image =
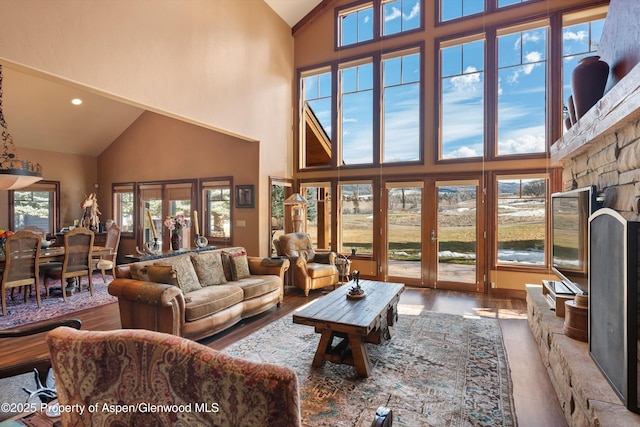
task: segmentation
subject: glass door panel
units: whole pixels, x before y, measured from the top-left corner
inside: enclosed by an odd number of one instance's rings
[[[423,183],[386,183],[387,209],[387,252],[386,256],[387,262],[387,277],[415,279],[421,284],[422,278],[422,213]]]
[[[450,182],[436,182],[437,196],[437,229],[431,233],[432,241],[437,241],[437,286],[442,287],[443,282],[454,282],[459,284],[472,285],[475,290],[478,282],[477,259],[478,226],[479,222],[478,213],[478,181],[450,181]]]

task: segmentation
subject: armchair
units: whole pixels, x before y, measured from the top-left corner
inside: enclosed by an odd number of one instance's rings
[[[274,245],[279,256],[284,256],[289,258],[291,266],[287,273],[287,284],[291,284],[303,290],[307,297],[310,290],[317,289],[329,286],[334,286],[338,283],[339,275],[336,265],[336,260],[337,256],[335,252],[316,252],[313,247],[309,235],[305,233],[291,233],[282,235],[276,240],[274,240]]]

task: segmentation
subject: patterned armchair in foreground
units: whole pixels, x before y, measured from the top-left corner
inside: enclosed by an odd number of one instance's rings
[[[72,426],[300,426],[300,411],[297,378],[295,372],[285,367],[251,362],[235,358],[184,338],[162,333],[142,330],[80,331],[61,326],[49,333],[47,337],[60,405],[74,405],[75,410],[62,413],[62,424]]]

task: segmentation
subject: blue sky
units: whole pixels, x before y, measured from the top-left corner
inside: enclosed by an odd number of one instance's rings
[[[524,31],[501,35],[497,40],[498,56],[497,155],[507,155],[545,152],[546,141],[547,26]],[[484,120],[485,86],[484,39],[460,45],[444,48],[442,52],[441,120],[442,158],[482,157],[485,149]],[[419,85],[412,83],[420,73],[420,63],[434,64],[416,54],[384,61],[383,73],[384,89],[381,136],[383,144],[383,162],[419,160],[419,134],[420,124]],[[342,158],[345,164],[367,164],[373,162],[373,63],[342,68],[341,100],[342,116],[341,126]],[[594,50],[601,33],[603,19],[591,25],[587,23],[567,27],[563,32],[564,54],[564,100],[570,92],[570,74],[580,58]],[[385,4],[384,17],[385,31],[394,32],[419,26],[419,0],[397,1]],[[330,72],[318,79],[305,81],[306,97],[330,136],[331,132]],[[350,33],[345,35],[345,39],[362,40],[363,35],[368,38],[372,17],[370,10],[357,14],[357,25],[346,26]],[[461,2],[447,1],[443,9],[450,13],[462,6]],[[473,9],[474,1],[464,0],[465,11]],[[425,145],[430,143],[430,129],[425,129]],[[512,0],[500,5],[519,3],[519,0]]]

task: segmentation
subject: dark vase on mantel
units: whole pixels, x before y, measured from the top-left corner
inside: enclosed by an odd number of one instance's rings
[[[581,59],[579,64],[574,70],[572,74],[572,94],[575,106],[576,118],[579,119],[596,104],[599,99],[603,96],[609,72],[609,65],[605,62],[600,60],[600,56],[590,56]]]

